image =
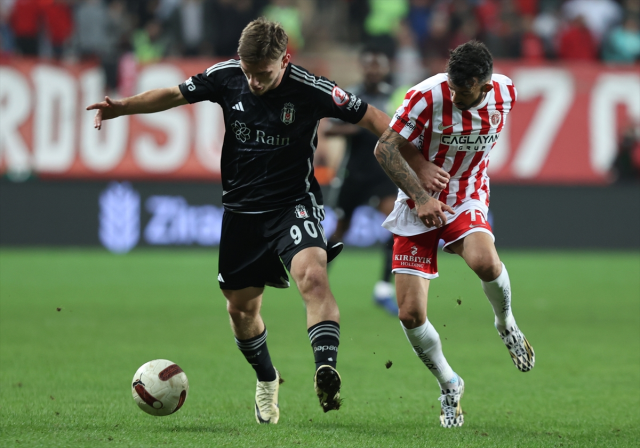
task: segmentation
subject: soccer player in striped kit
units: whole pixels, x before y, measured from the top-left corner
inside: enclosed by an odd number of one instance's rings
[[[401,325],[415,352],[439,382],[441,390],[441,427],[461,426],[464,422],[460,402],[464,390],[464,381],[452,369],[443,355],[440,337],[427,318],[427,297],[430,280],[438,277],[436,256],[439,240],[444,239],[444,252],[459,254],[481,280],[482,287],[495,312],[495,327],[507,347],[515,365],[523,373],[534,367],[535,357],[533,349],[518,327],[511,309],[511,288],[508,274],[496,251],[492,230],[487,220],[489,199],[488,155],[496,142],[517,97],[515,86],[508,77],[493,73],[492,56],[484,44],[471,40],[451,51],[446,73],[437,74],[411,88],[392,119],[389,129],[381,136],[375,151],[376,157],[389,176],[400,189],[394,209],[382,225],[394,234],[394,254],[392,270],[396,277],[396,291]],[[445,170],[449,175],[436,174],[438,189],[426,189],[422,186],[433,174],[433,167],[426,160]]]

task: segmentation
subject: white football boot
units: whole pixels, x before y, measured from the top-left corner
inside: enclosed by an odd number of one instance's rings
[[[323,365],[318,368],[314,377],[314,387],[321,406],[325,413],[331,410],[338,410],[342,402],[340,396],[341,378],[336,369],[328,365]]]
[[[278,399],[279,385],[284,382],[276,368],[274,368],[276,372],[276,379],[272,381],[267,381],[263,382],[257,381],[255,403],[255,413],[256,421],[260,424],[277,424],[279,417],[279,410]]]
[[[514,364],[521,372],[525,372],[529,371],[534,367],[535,361],[535,354],[533,348],[516,324],[514,324],[503,331],[498,333],[508,349]]]
[[[464,424],[464,419],[460,403],[460,401],[464,392],[464,382],[461,377],[457,376],[458,380],[458,387],[455,389],[441,389],[441,396],[438,398],[441,403],[440,425],[445,428],[460,427]]]

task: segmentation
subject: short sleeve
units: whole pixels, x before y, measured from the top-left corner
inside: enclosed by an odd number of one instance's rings
[[[183,83],[179,85],[180,90],[186,100],[190,103],[194,103],[204,101],[220,102],[222,89],[224,88],[224,81],[239,65],[239,61],[235,60],[218,63],[210,67],[202,73],[192,76]]]
[[[433,108],[430,92],[424,93],[418,90],[409,90],[405,96],[402,104],[396,111],[389,126],[399,134],[411,142],[423,132],[425,126],[431,118]]]
[[[369,105],[356,95],[342,89],[337,85],[331,81],[327,81],[331,86],[330,95],[322,94],[322,104],[325,111],[325,116],[335,118],[354,124],[359,123],[364,116]]]

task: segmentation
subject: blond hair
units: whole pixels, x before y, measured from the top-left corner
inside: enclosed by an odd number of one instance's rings
[[[282,26],[279,23],[270,21],[264,17],[260,17],[247,25],[243,30],[239,41],[238,50],[238,54],[241,60],[248,62],[257,62],[265,60],[276,60],[282,56],[286,51],[288,42],[288,37]]]

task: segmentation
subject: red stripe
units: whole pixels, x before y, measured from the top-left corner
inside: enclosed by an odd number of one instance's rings
[[[490,125],[489,119],[488,104],[482,108],[478,110],[478,114],[480,115],[481,121],[481,127],[480,134],[487,134],[491,128]]]
[[[427,103],[427,107],[423,112],[418,118],[418,120],[422,128],[424,128],[426,123],[426,128],[424,132],[422,148],[418,148],[422,151],[422,153],[425,159],[429,160],[429,151],[432,134],[433,126],[433,95],[431,89],[425,93],[424,97]]]
[[[442,97],[442,125],[447,128],[443,130],[443,134],[450,134],[453,132],[452,119],[452,112],[453,104],[452,104],[450,91],[446,82],[441,83]],[[442,167],[446,158],[446,155],[449,149],[449,146],[441,144],[440,143],[438,151],[433,161],[437,166]]]
[[[464,199],[466,195],[465,189],[468,181],[466,181],[464,173],[458,181],[458,190],[456,193],[456,200],[455,204],[461,203]],[[463,130],[462,134],[469,134],[473,131],[472,122],[472,114],[468,111],[462,111],[463,125]],[[464,159],[469,154],[459,151],[456,155],[456,159],[453,164],[458,163],[454,172],[453,169],[449,171],[452,177],[456,175],[458,170]],[[467,170],[467,172],[474,167],[475,155],[471,164]],[[458,160],[461,153],[462,157]]]
[[[471,112],[467,110],[463,110],[462,113],[462,120],[463,128],[462,135],[470,135],[473,129],[472,126],[472,116]]]
[[[163,407],[163,403],[158,400],[149,393],[142,384],[143,383],[139,383],[135,385],[134,389],[138,395],[146,404],[155,409],[159,409]],[[161,403],[159,408],[154,407],[155,403]]]
[[[510,104],[512,110],[513,108],[513,107],[516,102],[516,98],[515,87],[512,85],[507,85],[511,99]]]
[[[476,179],[474,187],[474,190],[470,197],[471,199],[475,199],[479,200],[479,195],[478,191],[480,190],[481,184],[483,180],[483,173],[488,162],[488,158],[485,158],[480,165],[479,169],[476,173]],[[484,153],[479,153],[482,154]]]
[[[413,90],[409,90],[405,96],[403,101],[408,100],[409,102],[406,107],[404,107],[403,113],[400,117],[404,120],[397,119],[392,127],[393,130],[399,133],[404,129],[405,125],[402,121],[408,122],[409,120],[408,115],[408,111],[411,110],[412,104],[412,95],[417,91]],[[397,114],[394,115],[398,118]],[[413,102],[413,105],[415,105],[415,102]]]
[[[454,206],[460,205],[466,196],[466,189],[469,183],[469,177],[474,168],[478,165],[484,154],[483,152],[477,152],[473,157],[472,161],[467,169],[462,175],[459,182],[459,189],[456,196],[456,202]]]
[[[178,374],[183,372],[183,371],[178,365],[174,363],[161,371],[158,376],[161,381],[167,381],[174,376]]]
[[[450,170],[448,171],[452,177],[456,174],[462,164],[463,160],[465,159],[466,153],[463,151],[458,151],[455,156],[454,161]],[[439,199],[442,202],[447,203],[447,196],[449,195],[450,187],[451,183],[449,182],[440,194]]]
[[[504,102],[500,88],[500,84],[494,80],[493,82],[496,101],[496,108],[501,114],[501,118],[500,122],[496,131],[498,134],[501,130],[504,122],[504,112],[503,114],[504,106],[503,108]]]

